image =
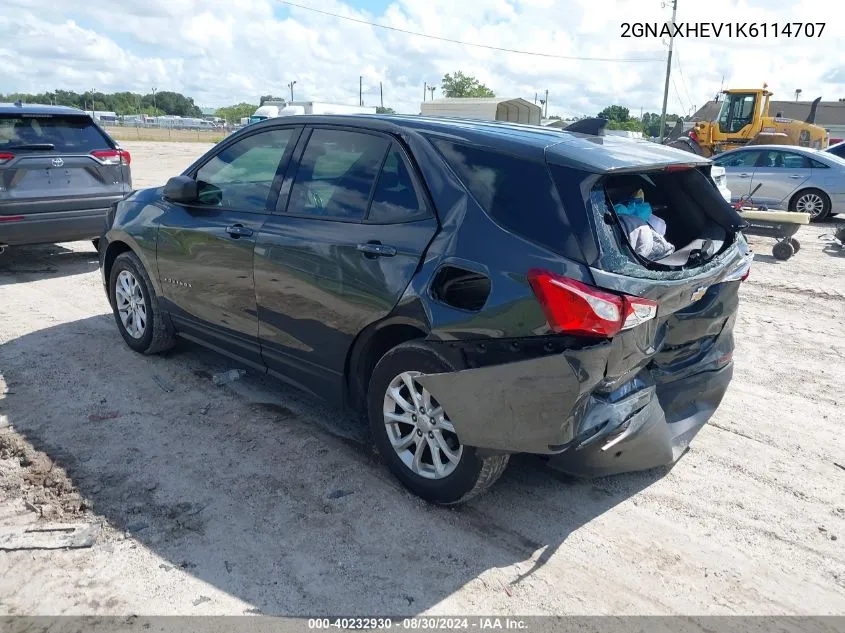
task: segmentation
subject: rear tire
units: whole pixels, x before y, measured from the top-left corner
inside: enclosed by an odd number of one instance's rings
[[[476,448],[461,444],[447,415],[432,396],[413,380],[414,375],[455,371],[448,362],[423,342],[412,341],[398,345],[384,355],[373,370],[368,389],[368,416],[374,442],[387,466],[409,491],[433,504],[448,505],[461,503],[485,491],[502,475],[510,455],[481,457]],[[416,391],[412,394],[409,387],[414,387]]]
[[[128,251],[118,255],[112,266],[109,278],[109,297],[118,329],[127,345],[139,353],[152,354],[167,350],[175,345],[175,337],[168,319],[161,310],[151,281],[140,260],[135,253]]]
[[[789,241],[783,241],[775,244],[772,250],[773,255],[776,259],[784,261],[789,259],[795,252],[795,251],[792,245]]]
[[[794,252],[794,253],[798,253],[801,247],[799,240],[795,238],[790,238],[789,241],[793,248]]]
[[[789,210],[808,213],[811,215],[810,222],[817,222],[826,218],[830,212],[832,206],[830,199],[825,192],[814,188],[802,190],[795,194],[791,200],[789,206]]]

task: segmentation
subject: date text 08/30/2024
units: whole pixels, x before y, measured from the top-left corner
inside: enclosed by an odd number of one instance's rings
[[[504,617],[434,617],[418,616],[420,617],[396,618],[368,617],[312,618],[308,620],[308,630],[330,630],[334,629],[347,630],[471,630],[523,630],[527,628],[525,621],[518,618]]]
[[[821,37],[826,25],[822,22],[724,22],[720,23],[708,22],[680,22],[676,23],[624,22],[621,27],[623,38],[675,37],[690,38],[752,38],[767,37],[796,38],[800,37],[815,38]]]

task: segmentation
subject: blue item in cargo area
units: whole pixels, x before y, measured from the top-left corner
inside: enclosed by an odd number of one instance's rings
[[[624,203],[614,205],[614,209],[618,215],[633,215],[638,217],[647,222],[652,214],[652,207],[649,203],[636,198],[632,198]]]

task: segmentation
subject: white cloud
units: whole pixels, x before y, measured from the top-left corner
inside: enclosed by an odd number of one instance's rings
[[[255,102],[261,94],[288,95],[287,82],[296,80],[295,97],[357,104],[359,75],[364,77],[366,104],[378,103],[378,81],[384,84],[385,104],[405,112],[418,112],[424,81],[438,85],[444,73],[460,69],[476,76],[502,96],[520,96],[531,100],[548,88],[551,114],[593,114],[610,103],[621,103],[636,113],[660,109],[666,63],[608,63],[538,57],[469,47],[375,28],[295,8],[288,9],[274,0],[241,0],[212,4],[195,0],[88,0],[73,7],[40,0],[6,0],[0,20],[0,92],[38,92],[60,88],[107,91],[128,90],[147,92],[152,88],[185,92],[201,105],[224,105],[245,100]],[[669,111],[685,113],[715,95],[724,74],[726,86],[755,87],[766,81],[779,98],[787,99],[800,87],[805,99],[821,95],[828,99],[845,98],[845,76],[840,51],[845,49],[845,36],[837,25],[843,11],[827,0],[711,0],[703,12],[700,5],[681,0],[678,21],[762,22],[783,24],[789,21],[828,22],[821,38],[677,38]],[[380,15],[354,8],[355,0],[297,0],[321,10],[437,36],[565,56],[665,58],[666,47],[656,38],[621,38],[622,22],[665,22],[670,11],[654,1],[607,0],[396,0]]]

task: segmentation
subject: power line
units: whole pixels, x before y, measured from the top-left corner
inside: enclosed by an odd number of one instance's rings
[[[679,92],[674,78],[671,78],[671,82],[676,94],[680,106],[683,111],[688,111],[687,107],[684,101],[683,101]],[[679,116],[685,116],[684,114]]]
[[[681,77],[682,81],[682,86],[691,106],[694,107],[689,91],[687,88],[687,83],[684,76],[681,65],[680,58],[678,52],[676,52],[676,60],[678,67],[679,73]]]
[[[586,61],[645,63],[663,61],[657,58],[621,58],[587,57],[569,56],[520,50],[481,44],[469,42],[422,33],[385,25],[305,6],[284,0],[276,0],[281,4],[357,23],[415,36],[467,46],[518,54],[557,59]]]

